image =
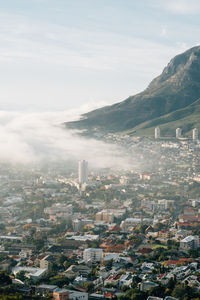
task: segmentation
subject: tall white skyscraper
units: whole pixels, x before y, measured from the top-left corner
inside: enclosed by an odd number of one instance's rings
[[[80,161],[79,160],[78,171],[79,183],[82,184],[87,183],[88,181],[88,162],[84,160]]]
[[[198,138],[198,129],[196,128],[194,128],[192,132],[192,136],[193,140],[197,140]]]
[[[181,128],[177,128],[176,131],[176,138],[178,138],[182,137],[182,129]]]
[[[160,129],[161,128],[157,127],[155,129],[155,139],[161,138],[160,137]]]

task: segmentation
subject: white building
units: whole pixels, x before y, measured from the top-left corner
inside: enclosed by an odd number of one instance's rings
[[[175,200],[171,200],[161,199],[162,200],[158,200],[158,204],[162,205],[161,204],[164,206],[164,209],[169,209],[170,207],[174,207]]]
[[[181,138],[182,136],[182,129],[181,128],[177,128],[176,131],[176,138]]]
[[[89,249],[85,249],[83,253],[83,259],[86,263],[91,262],[91,263],[100,262],[102,260],[103,256],[103,250],[99,248],[87,248]]]
[[[136,217],[134,218],[127,218],[121,222],[120,227],[121,227],[123,231],[128,231],[133,227],[143,223],[144,224],[149,225],[153,223],[153,219],[147,218],[139,218],[141,217],[137,218]]]
[[[193,140],[198,140],[198,129],[196,128],[194,128],[192,132],[192,136]]]
[[[180,241],[180,248],[183,249],[187,250],[192,249],[197,249],[199,246],[199,236],[193,236],[191,235],[186,237]]]
[[[64,299],[73,300],[88,300],[88,293],[71,290],[69,290],[62,288],[56,288],[53,292],[53,299],[56,300],[66,300]]]
[[[88,162],[84,160],[80,161],[79,160],[78,170],[79,184],[83,184],[88,182]]]
[[[126,286],[131,287],[131,286],[133,279],[133,275],[129,274],[122,274],[119,281],[119,285],[120,287],[122,286]]]
[[[160,137],[160,129],[161,128],[157,127],[155,129],[155,139],[161,138]]]
[[[12,273],[15,275],[20,272],[23,271],[25,272],[25,276],[28,278],[33,279],[31,280],[36,281],[41,278],[44,277],[47,271],[47,268],[43,268],[29,267],[19,267],[15,266],[17,267],[12,268]]]
[[[69,290],[69,299],[72,300],[88,300],[88,293],[82,292],[77,291]]]

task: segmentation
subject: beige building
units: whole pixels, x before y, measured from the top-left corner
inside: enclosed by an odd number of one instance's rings
[[[44,268],[49,269],[50,265],[52,264],[54,259],[51,255],[48,255],[46,256],[42,259],[40,261],[40,268]]]

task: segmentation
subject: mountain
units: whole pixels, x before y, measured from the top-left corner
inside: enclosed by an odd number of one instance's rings
[[[144,91],[121,102],[92,111],[83,115],[80,121],[65,123],[69,128],[84,129],[90,132],[96,131],[107,132],[126,132],[132,134],[152,134],[152,128],[158,125],[171,135],[169,131],[177,127],[184,127],[185,132],[189,132],[194,127],[200,127],[200,70],[200,46],[196,46],[173,58],[164,69],[161,75],[154,79]]]

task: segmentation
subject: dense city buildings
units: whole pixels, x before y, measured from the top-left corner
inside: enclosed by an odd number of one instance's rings
[[[118,146],[122,154],[117,160],[122,162],[119,168],[93,168],[88,177],[88,165],[86,161],[79,162],[79,170],[76,163],[51,164],[47,166],[37,166],[29,168],[0,164],[0,268],[3,280],[12,281],[12,288],[17,294],[23,289],[30,298],[33,293],[39,297],[54,297],[54,299],[111,299],[131,299],[139,295],[140,299],[149,299],[157,297],[158,290],[161,299],[182,299],[177,292],[178,288],[185,293],[190,293],[194,299],[200,296],[199,258],[200,254],[199,240],[200,234],[200,143],[198,139],[152,138],[140,138],[110,134],[103,137],[106,142]],[[80,180],[85,187],[80,192]]]

